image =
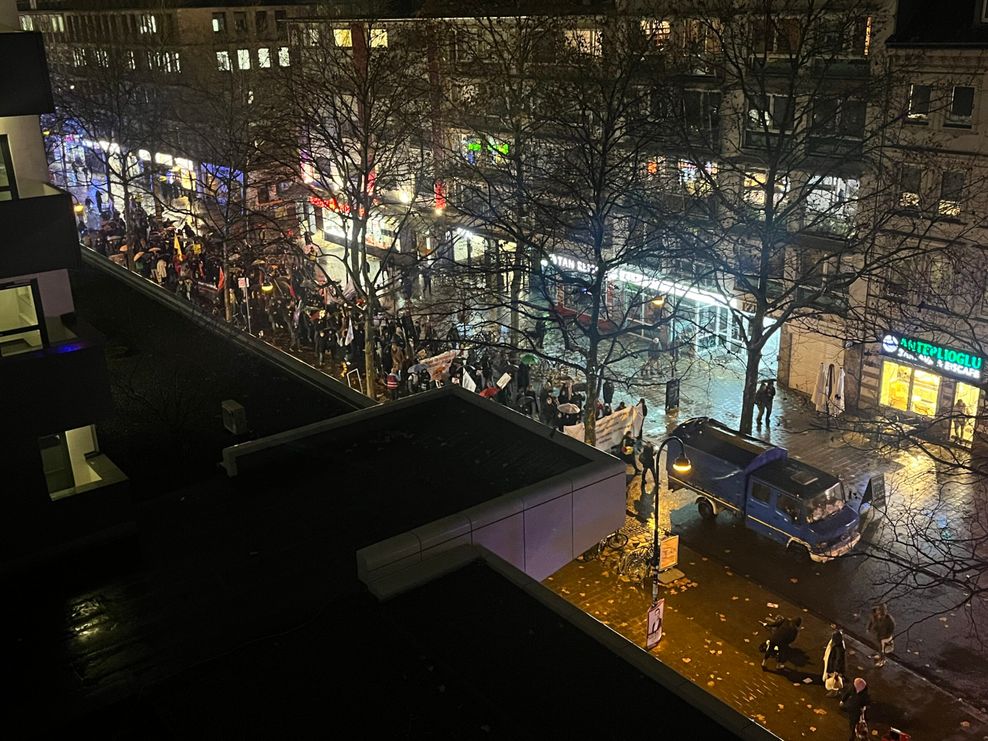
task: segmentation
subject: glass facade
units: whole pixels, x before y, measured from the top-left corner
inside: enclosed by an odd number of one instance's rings
[[[881,405],[928,417],[936,416],[941,379],[939,375],[885,359],[883,366],[880,399]]]

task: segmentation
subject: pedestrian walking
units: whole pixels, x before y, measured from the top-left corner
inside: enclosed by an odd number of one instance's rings
[[[801,628],[801,617],[789,618],[781,618],[777,621],[766,623],[767,627],[773,627],[773,633],[765,644],[765,650],[761,664],[762,670],[766,669],[768,658],[775,658],[777,668],[786,663],[790,646],[796,639]]]
[[[844,677],[846,673],[846,648],[842,631],[838,626],[834,626],[832,635],[825,649],[823,659],[823,673],[822,677],[828,696],[836,696],[844,690]]]
[[[840,707],[844,710],[848,717],[849,727],[849,734],[848,741],[853,741],[870,738],[866,717],[866,712],[870,702],[870,697],[866,681],[860,677],[853,679],[853,684],[846,689],[840,703]]]
[[[895,621],[889,613],[886,605],[883,603],[872,608],[871,615],[867,627],[868,632],[874,636],[878,647],[878,653],[873,657],[877,667],[885,666],[886,656],[894,650],[894,641]]]
[[[958,442],[963,442],[965,429],[967,424],[967,419],[968,411],[966,403],[962,399],[958,398],[954,403],[953,408],[953,416],[952,420],[953,436]]]
[[[656,463],[654,447],[650,441],[646,441],[642,447],[638,460],[642,465],[640,482],[641,498],[644,501],[646,488],[646,481],[649,473],[651,473],[653,486],[657,486]]]
[[[770,425],[773,403],[776,392],[773,379],[763,380],[756,393],[755,398],[755,402],[758,408],[757,424],[761,426],[763,415],[764,415],[766,425]]]
[[[603,382],[602,395],[603,401],[605,405],[611,405],[612,403],[615,389],[613,384],[608,378]]]
[[[660,373],[659,364],[661,357],[662,348],[661,343],[658,337],[653,337],[647,351],[647,360],[643,370],[643,375],[648,376],[654,376]]]
[[[632,437],[630,431],[626,431],[619,446],[620,458],[628,465],[632,466],[635,474],[639,473],[637,462],[635,456],[635,441]]]
[[[757,409],[756,424],[760,426],[765,412],[765,395],[766,381],[761,381],[756,390],[754,397],[754,402]]]
[[[641,441],[645,423],[648,413],[648,409],[644,396],[639,401],[639,405],[641,413],[642,421],[637,435],[637,439]]]

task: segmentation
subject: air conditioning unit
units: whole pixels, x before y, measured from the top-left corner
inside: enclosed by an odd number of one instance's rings
[[[223,424],[226,430],[233,434],[238,435],[247,434],[246,410],[243,405],[234,400],[225,400],[221,403]]]

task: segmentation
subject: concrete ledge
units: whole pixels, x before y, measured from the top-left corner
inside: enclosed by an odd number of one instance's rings
[[[127,283],[136,290],[181,314],[228,340],[263,357],[284,370],[335,396],[343,403],[355,409],[361,409],[378,405],[376,401],[350,388],[341,382],[266,342],[236,328],[222,320],[204,313],[194,305],[171,294],[156,284],[120,266],[88,248],[81,247],[83,263]]]

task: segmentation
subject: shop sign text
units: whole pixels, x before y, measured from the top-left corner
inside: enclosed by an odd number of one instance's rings
[[[888,334],[883,337],[881,344],[882,353],[934,368],[947,375],[981,382],[982,376],[981,372],[984,362],[983,357],[910,337]]]

